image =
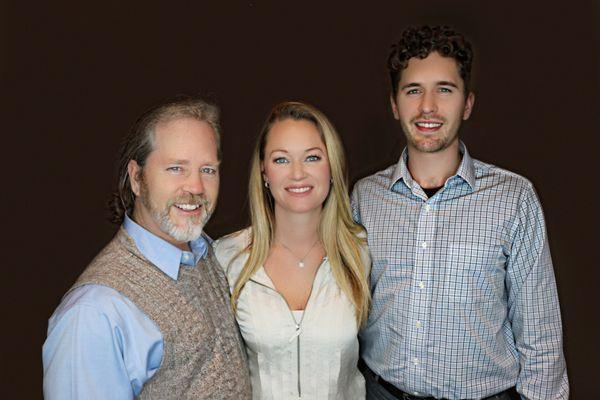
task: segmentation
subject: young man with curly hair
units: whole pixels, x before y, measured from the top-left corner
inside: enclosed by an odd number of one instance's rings
[[[560,309],[542,209],[532,184],[519,175],[472,158],[459,138],[459,127],[472,113],[475,97],[468,87],[473,56],[471,46],[463,36],[444,26],[425,26],[404,31],[399,42],[393,46],[388,62],[392,86],[391,108],[406,137],[407,145],[398,163],[358,182],[353,193],[354,218],[365,226],[373,262],[371,273],[372,307],[368,322],[361,334],[363,368],[367,381],[367,399],[511,399],[567,399],[568,383],[563,353]]]

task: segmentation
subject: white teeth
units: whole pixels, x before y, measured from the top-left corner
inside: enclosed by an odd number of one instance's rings
[[[419,122],[415,124],[418,125],[416,126],[427,128],[436,128],[441,126],[442,124],[443,123],[425,122]]]
[[[190,211],[197,210],[195,209],[199,208],[199,205],[183,204],[175,204],[175,206],[183,210]]]
[[[288,188],[289,191],[295,193],[303,193],[311,189],[309,188],[311,187],[304,187],[300,188]]]

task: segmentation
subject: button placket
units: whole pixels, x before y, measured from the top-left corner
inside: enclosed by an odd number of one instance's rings
[[[412,321],[410,331],[411,353],[408,357],[410,367],[423,379],[425,378],[429,344],[427,340],[427,326],[431,304],[431,287],[428,283],[432,278],[434,272],[433,255],[435,231],[436,231],[435,206],[425,202],[421,206],[417,224],[416,248],[414,260],[413,281],[413,289],[411,290],[410,317]]]

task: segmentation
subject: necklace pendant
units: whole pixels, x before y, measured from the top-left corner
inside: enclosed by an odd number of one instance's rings
[[[305,265],[303,261],[299,261],[298,263],[298,267],[303,268],[305,267]]]

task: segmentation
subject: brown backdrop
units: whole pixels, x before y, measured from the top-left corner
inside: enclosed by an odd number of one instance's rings
[[[101,247],[109,240],[116,228],[105,221],[104,205],[113,183],[115,157],[120,139],[141,112],[160,99],[182,93],[205,93],[216,99],[223,109],[224,157],[220,203],[208,230],[214,237],[241,227],[246,223],[246,184],[250,150],[258,129],[271,106],[285,99],[302,99],[319,106],[333,121],[343,136],[348,155],[351,181],[395,162],[404,143],[389,110],[385,61],[389,45],[408,24],[447,23],[466,33],[476,45],[475,86],[477,97],[474,113],[463,134],[472,155],[528,176],[536,186],[545,208],[563,313],[567,360],[574,399],[597,398],[599,330],[597,283],[600,276],[592,257],[596,245],[594,199],[597,184],[592,154],[597,150],[600,67],[598,60],[599,10],[598,1],[541,2],[427,1],[352,2],[262,1],[172,1],[161,6],[126,2],[19,3],[0,2],[1,23],[0,64],[2,103],[2,200],[3,240],[1,370],[3,398],[41,399],[42,368],[40,354],[48,319],[64,292]]]

